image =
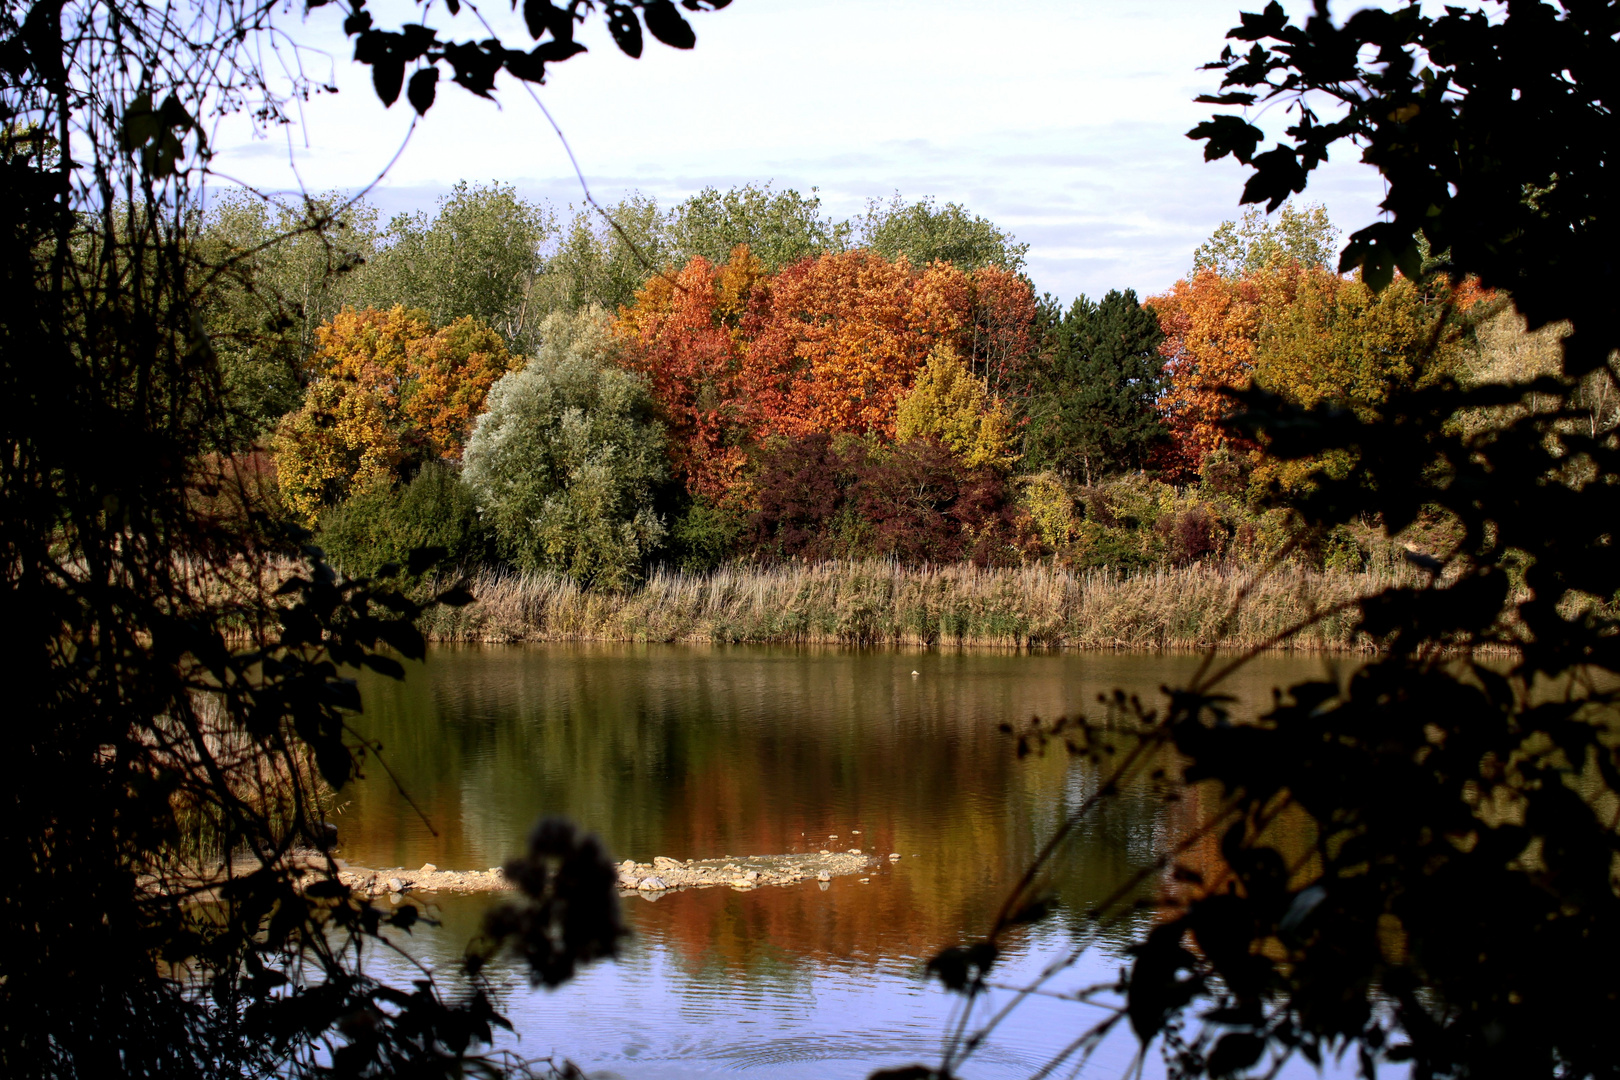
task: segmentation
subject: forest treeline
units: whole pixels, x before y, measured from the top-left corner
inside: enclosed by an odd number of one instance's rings
[[[1121,570],[1286,557],[1311,567],[1357,571],[1399,553],[1375,521],[1302,535],[1289,505],[1356,464],[1348,453],[1283,463],[1224,423],[1232,391],[1258,385],[1305,407],[1331,403],[1368,418],[1393,394],[1451,379],[1466,385],[1555,370],[1561,328],[1529,334],[1504,300],[1440,273],[1400,280],[1378,293],[1332,269],[1338,233],[1319,206],[1228,222],[1194,252],[1187,275],[1162,295],[1141,300],[1128,288],[1062,305],[1025,274],[1025,244],[956,203],[876,201],[850,222],[824,215],[818,197],[764,186],[706,190],[667,211],[636,194],[602,217],[524,201],[510,187],[459,185],[429,214],[400,215],[385,224],[364,202],[314,201],[275,215],[258,199],[223,197],[202,214],[196,237],[219,272],[205,306],[233,405],[224,452],[249,465],[343,570],[375,576],[429,549],[454,565],[556,574],[588,587],[625,588],[660,565],[693,573],[729,563],[890,559],[903,564],[1056,565]],[[1617,404],[1593,390],[1594,425],[1606,423]],[[1422,527],[1400,540],[1428,547]]]

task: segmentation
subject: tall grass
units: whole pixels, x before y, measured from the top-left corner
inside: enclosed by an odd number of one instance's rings
[[[876,645],[940,645],[1157,649],[1262,646],[1312,615],[1394,584],[1406,577],[1404,570],[1356,573],[1284,568],[1262,575],[1243,569],[1199,566],[1123,574],[1100,571],[1075,572],[1043,565],[996,570],[960,565],[908,569],[886,561],[863,561],[765,567],[730,567],[702,576],[659,571],[638,589],[622,592],[591,591],[559,577],[484,571],[469,583],[475,602],[458,609],[439,609],[428,614],[423,630],[435,640],[498,642],[591,640]],[[1308,650],[1365,649],[1374,644],[1352,631],[1353,610],[1324,615],[1280,646]]]

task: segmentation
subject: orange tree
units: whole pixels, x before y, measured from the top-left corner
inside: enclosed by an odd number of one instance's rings
[[[389,311],[345,309],[317,331],[317,350],[307,365],[314,378],[300,408],[282,420],[276,435],[277,470],[284,500],[306,522],[360,488],[399,479],[402,468],[432,457],[457,459],[493,382],[512,367],[513,360],[497,334],[467,316],[435,331],[423,312],[397,306]]]
[[[622,363],[645,377],[666,421],[672,467],[691,493],[717,502],[734,488],[746,460],[745,450],[755,418],[750,415],[745,374],[749,330],[760,324],[759,308],[768,300],[769,290],[762,266],[746,245],[739,245],[728,262],[718,267],[702,256],[694,257],[678,274],[653,276],[637,293],[635,305],[622,309],[614,329],[623,346]]]

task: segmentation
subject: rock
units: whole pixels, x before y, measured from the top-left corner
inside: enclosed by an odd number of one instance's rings
[[[861,849],[855,848],[853,849],[849,849],[848,854],[855,855],[861,855]]]
[[[644,891],[661,891],[669,888],[663,879],[656,876],[648,876],[641,879],[637,886],[638,889]]]
[[[756,870],[750,870],[743,876],[750,882],[757,882],[760,877],[760,873]]]
[[[653,860],[652,864],[655,869],[662,870],[669,870],[681,868],[682,864],[677,860],[663,856],[656,856]]]
[[[891,860],[899,860],[902,856],[898,853],[891,853],[887,856]]]
[[[395,894],[403,892],[405,884],[399,877],[393,877],[387,880],[387,886],[390,892]]]
[[[424,873],[436,873],[438,868],[430,862],[428,863],[424,863],[419,872]]]
[[[821,849],[819,854],[825,856],[831,854],[830,850],[826,849]]]
[[[825,883],[831,881],[831,872],[824,870],[817,873],[817,881]]]
[[[623,872],[629,872],[634,870],[636,865],[634,861],[635,860],[627,859],[618,865],[618,868]]]
[[[490,867],[487,872],[493,876],[499,876],[503,874],[503,867]]]
[[[753,882],[745,878],[737,878],[730,881],[731,886],[736,889],[743,890],[751,889],[755,886]]]

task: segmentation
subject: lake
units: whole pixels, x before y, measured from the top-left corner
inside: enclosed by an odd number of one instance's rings
[[[530,990],[514,969],[497,973],[502,1008],[515,1021],[521,1054],[567,1057],[585,1070],[651,1080],[748,1072],[761,1077],[863,1077],[874,1068],[937,1060],[955,998],[923,976],[930,955],[983,934],[998,904],[1065,813],[1097,788],[1098,768],[1059,749],[1020,759],[999,723],[1102,712],[1097,696],[1121,687],[1155,704],[1159,686],[1185,682],[1201,663],[1197,656],[1100,653],[949,652],[632,645],[438,647],[400,683],[366,675],[358,730],[381,743],[395,782],[376,761],[340,797],[341,856],[357,866],[491,868],[519,851],[538,817],[563,814],[601,836],[616,859],[701,858],[856,848],[886,856],[869,876],[747,891],[705,889],[623,901],[634,935],[620,959],[597,965],[558,991]],[[1047,884],[1059,903],[1057,914],[1014,938],[996,979],[1012,986],[1090,932],[1084,912],[1162,850],[1167,838],[1200,813],[1194,801],[1168,802],[1141,784],[1104,804],[1074,835]],[[1096,1008],[1047,996],[1027,999],[962,1070],[970,1078],[1026,1076],[1103,1014]],[[407,947],[420,962],[451,972],[491,897],[432,897],[441,926],[418,931]],[[1326,660],[1273,655],[1250,663],[1225,688],[1245,704],[1264,706],[1274,687],[1325,673]],[[1147,911],[1107,929],[1052,989],[1113,978]],[[1123,1031],[1104,1045],[1085,1075],[1120,1075],[1136,1047]],[[405,961],[384,956],[375,961],[405,978]]]

